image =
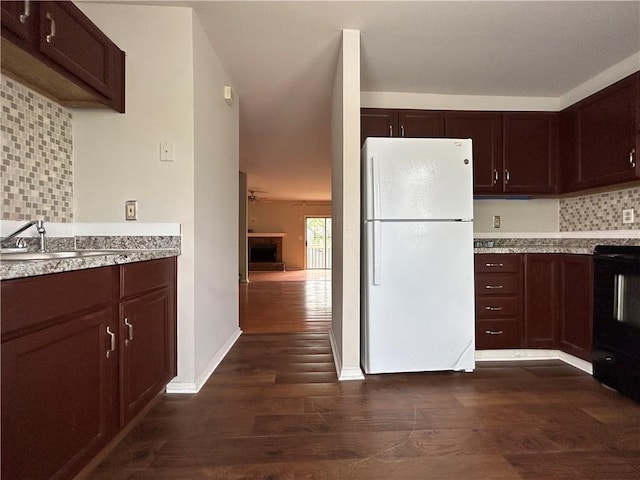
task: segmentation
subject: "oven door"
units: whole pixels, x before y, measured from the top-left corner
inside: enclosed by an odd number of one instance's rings
[[[594,305],[593,328],[593,374],[596,379],[640,402],[640,263],[637,256],[613,255],[600,255],[595,254],[594,259]]]

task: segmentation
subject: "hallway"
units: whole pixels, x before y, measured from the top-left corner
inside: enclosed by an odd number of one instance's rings
[[[240,326],[244,334],[265,333],[327,332],[331,325],[331,270],[302,270],[282,272],[249,272],[249,284],[240,284]]]

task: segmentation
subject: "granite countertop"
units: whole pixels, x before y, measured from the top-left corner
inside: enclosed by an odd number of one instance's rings
[[[163,249],[151,249],[123,251],[118,251],[111,254],[71,258],[59,258],[43,260],[15,261],[0,261],[0,279],[4,280],[63,272],[136,262],[176,256],[180,255],[180,250],[176,248],[167,248]]]
[[[640,240],[631,238],[497,238],[495,239],[478,239],[474,240],[474,253],[481,254],[520,254],[524,253],[559,254],[571,254],[592,255],[595,247],[598,245],[640,245]]]

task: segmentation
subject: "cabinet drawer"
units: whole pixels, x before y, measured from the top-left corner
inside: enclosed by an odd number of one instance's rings
[[[521,254],[477,254],[474,256],[475,272],[478,273],[490,273],[513,272],[519,272],[521,263]]]
[[[491,349],[516,348],[520,348],[520,337],[518,329],[518,323],[516,319],[512,318],[508,319],[502,319],[480,320],[476,320],[476,349]]]
[[[129,263],[122,266],[121,282],[121,298],[129,297],[169,285],[173,285],[175,273],[175,257],[166,258],[142,262]]]
[[[491,296],[477,297],[475,302],[476,314],[476,318],[497,317],[509,316],[514,317],[518,315],[518,297],[514,296],[505,297]]]
[[[475,292],[476,296],[489,295],[517,295],[520,290],[519,276],[511,273],[504,273],[506,274],[478,275],[475,276]]]

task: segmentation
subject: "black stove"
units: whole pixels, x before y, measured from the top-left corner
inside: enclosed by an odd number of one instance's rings
[[[640,402],[640,246],[607,246],[597,246],[594,252],[594,296],[593,333],[593,375],[599,381]]]

